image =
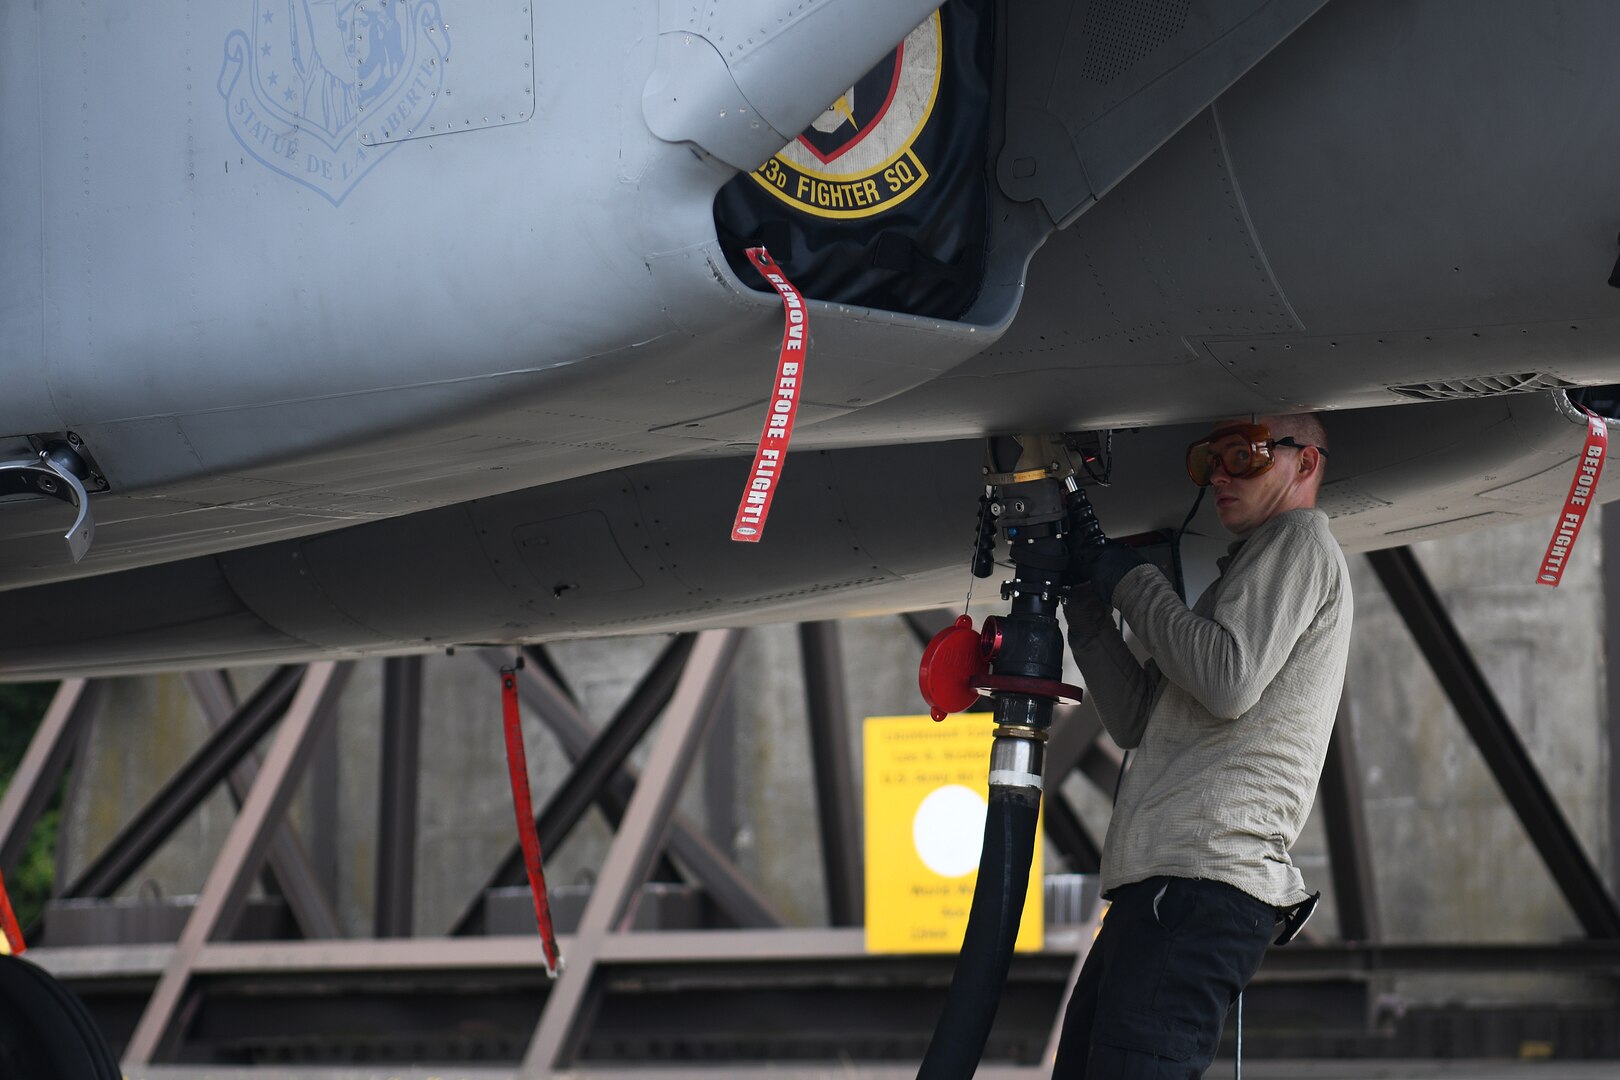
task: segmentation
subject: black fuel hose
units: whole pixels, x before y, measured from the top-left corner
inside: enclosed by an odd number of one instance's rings
[[[919,1070],[917,1080],[951,1080],[972,1077],[982,1056],[1007,977],[1027,890],[1039,810],[1040,789],[994,785],[990,789],[982,853],[965,935],[944,1007]]]

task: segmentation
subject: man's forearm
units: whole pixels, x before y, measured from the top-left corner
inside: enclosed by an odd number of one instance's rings
[[[1113,597],[1133,630],[1146,645],[1162,675],[1192,695],[1215,719],[1234,720],[1256,705],[1322,603],[1335,578],[1332,561],[1301,527],[1274,529],[1248,543],[1242,563],[1230,572],[1222,594],[1208,617],[1189,610],[1166,579],[1155,569],[1135,570],[1123,579]]]
[[[1131,652],[1106,608],[1099,619],[1096,612],[1076,610],[1072,605],[1066,611],[1070,627],[1069,644],[1084,677],[1087,693],[1091,695],[1110,737],[1122,748],[1129,749],[1139,744],[1155,692],[1155,681]]]

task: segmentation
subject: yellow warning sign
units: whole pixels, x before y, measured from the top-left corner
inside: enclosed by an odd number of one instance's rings
[[[988,713],[966,713],[935,723],[927,716],[867,717],[864,726],[866,874],[866,947],[868,952],[955,952],[960,948],[976,881],[988,796],[987,774],[993,722]],[[1025,905],[1015,947],[1022,952],[1042,948],[1042,836],[1038,827]]]

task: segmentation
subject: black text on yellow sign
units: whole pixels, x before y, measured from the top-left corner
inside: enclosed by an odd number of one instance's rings
[[[965,713],[937,725],[927,715],[867,718],[864,727],[866,850],[866,949],[872,953],[952,952],[960,949],[975,886],[988,790],[987,770],[993,720],[989,714]],[[1015,948],[1021,951],[1039,950],[1043,944],[1042,845],[1039,826]]]

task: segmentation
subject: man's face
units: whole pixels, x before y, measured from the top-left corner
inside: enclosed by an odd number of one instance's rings
[[[1277,514],[1293,507],[1295,491],[1294,479],[1299,463],[1300,449],[1276,445],[1273,449],[1274,463],[1267,471],[1254,476],[1234,478],[1217,462],[1211,474],[1211,484],[1215,493],[1217,513],[1224,527],[1238,536],[1245,535]]]

